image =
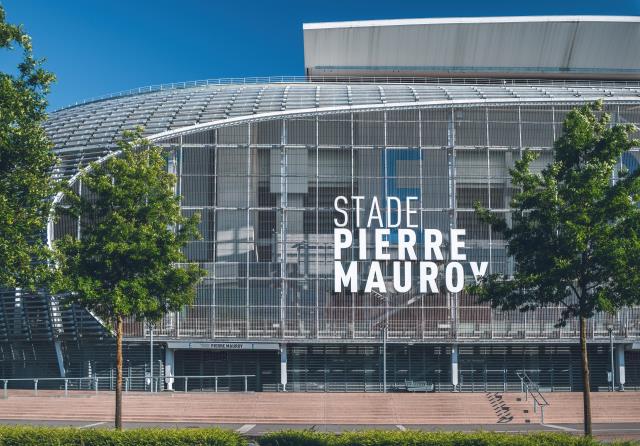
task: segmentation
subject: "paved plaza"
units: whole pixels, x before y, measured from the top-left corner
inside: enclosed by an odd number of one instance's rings
[[[521,393],[433,393],[427,394],[301,393],[168,393],[150,394],[132,392],[126,394],[124,400],[124,420],[127,427],[150,426],[174,426],[189,427],[222,426],[253,436],[266,432],[290,428],[336,431],[371,428],[405,430],[412,429],[470,431],[479,429],[512,432],[548,430],[580,433],[582,412],[582,395],[578,393],[549,393],[544,395],[550,404],[545,410],[544,423],[541,423],[540,410],[534,412],[531,400],[524,401]],[[12,390],[7,399],[0,399],[0,422],[11,424],[19,423],[57,425],[72,425],[82,427],[109,427],[112,423],[114,408],[114,393],[71,392],[67,398],[59,391],[40,391],[36,397],[32,391]],[[633,392],[621,393],[593,393],[593,418],[596,435],[602,438],[640,438],[640,394]]]

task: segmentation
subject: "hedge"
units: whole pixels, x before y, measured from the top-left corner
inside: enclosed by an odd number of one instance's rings
[[[605,444],[598,441],[564,433],[503,434],[492,432],[459,433],[453,432],[389,431],[377,431],[373,430],[338,434],[309,431],[284,431],[265,434],[257,440],[261,446],[597,446]],[[91,429],[8,426],[0,426],[0,446],[182,446],[248,446],[247,440],[235,432],[221,429],[134,429],[121,432],[109,429]],[[633,442],[614,442],[607,445],[628,446],[640,444]]]
[[[0,426],[0,446],[126,446],[247,446],[247,441],[236,432],[220,429],[136,429],[121,431],[117,431],[110,429],[87,429],[10,426]]]
[[[258,439],[260,446],[594,446],[606,444],[593,439],[562,433],[507,434],[491,432],[460,433],[456,432],[434,432],[410,431],[370,431],[350,432],[339,434],[310,431],[284,431],[265,434]],[[625,446],[638,445],[634,442],[605,443],[611,445]]]

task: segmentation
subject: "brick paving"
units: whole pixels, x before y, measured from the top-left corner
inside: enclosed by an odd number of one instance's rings
[[[439,393],[417,394],[393,393],[386,394],[344,393],[172,393],[149,394],[133,392],[124,395],[124,421],[130,423],[191,423],[236,424],[314,425],[514,425],[539,422],[539,416],[533,413],[531,402],[522,401],[520,393]],[[30,391],[12,390],[8,399],[0,399],[0,420],[94,422],[112,421],[113,416],[114,396],[113,392],[70,392],[69,398],[59,391],[40,391],[37,397]],[[593,393],[593,423],[640,423],[640,393],[629,392],[625,393]],[[580,423],[582,414],[581,393],[548,393],[544,395],[551,404],[545,411],[545,422],[549,424]]]

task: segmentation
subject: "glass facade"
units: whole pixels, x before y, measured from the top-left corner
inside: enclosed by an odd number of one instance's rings
[[[466,294],[442,292],[435,294],[405,293],[388,293],[386,300],[369,293],[334,293],[333,237],[336,196],[364,196],[365,209],[373,197],[418,196],[420,226],[448,232],[450,228],[466,228],[466,253],[469,260],[489,262],[489,273],[511,273],[513,266],[506,254],[504,241],[475,215],[472,204],[477,201],[509,218],[509,204],[513,191],[509,181],[509,170],[527,147],[540,154],[533,168],[540,170],[552,159],[552,142],[561,134],[564,115],[579,102],[564,102],[429,106],[381,106],[371,110],[344,110],[241,120],[236,124],[223,123],[154,140],[170,150],[169,169],[177,175],[184,214],[200,213],[202,239],[190,242],[185,251],[189,261],[198,262],[209,273],[199,286],[195,304],[165,318],[155,329],[158,337],[239,340],[319,341],[342,340],[378,342],[384,323],[388,321],[388,338],[395,341],[440,343],[455,340],[504,340],[577,338],[577,322],[556,329],[560,308],[548,308],[529,313],[495,311]],[[636,308],[594,318],[588,332],[594,338],[608,336],[607,325],[614,325],[615,335],[626,338],[640,337],[640,309]],[[607,103],[614,122],[640,122],[637,104]],[[144,324],[130,320],[126,336],[137,339],[145,336]],[[56,227],[56,235],[74,232],[77,222],[63,219]],[[634,169],[640,157],[633,151],[619,161]],[[390,280],[390,265],[384,265],[385,279]],[[354,249],[345,260],[358,260]]]

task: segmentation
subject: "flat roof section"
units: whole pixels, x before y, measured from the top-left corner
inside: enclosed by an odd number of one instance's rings
[[[415,77],[476,77],[570,79],[640,80],[640,16],[521,16],[512,17],[448,18],[383,20],[304,24],[305,72],[307,76],[392,76]]]

